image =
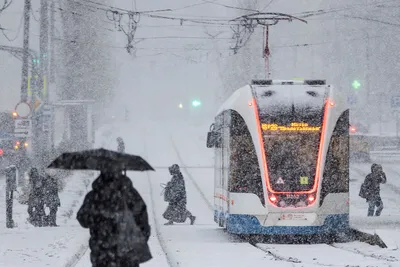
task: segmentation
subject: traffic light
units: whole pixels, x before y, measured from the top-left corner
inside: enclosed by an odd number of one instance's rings
[[[181,109],[183,108],[183,107],[182,103],[181,103],[177,106]]]
[[[353,89],[358,90],[359,89],[361,85],[359,81],[358,80],[354,80],[352,84]]]
[[[39,64],[40,63],[40,59],[34,58],[32,60],[33,64]]]
[[[193,99],[192,104],[193,107],[197,107],[201,105],[201,102],[198,100],[194,100]]]

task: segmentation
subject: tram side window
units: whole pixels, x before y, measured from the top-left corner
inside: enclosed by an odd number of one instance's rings
[[[321,195],[321,205],[325,196],[330,193],[345,193],[349,192],[349,112],[347,109],[339,118],[334,129],[328,150],[325,166],[323,177]]]
[[[230,142],[231,151],[230,160],[230,170],[229,189],[231,192],[244,193],[253,193],[257,195],[262,203],[264,204],[263,184],[257,156],[254,144],[251,135],[243,118],[236,112],[232,111],[231,115],[230,134],[231,137]]]

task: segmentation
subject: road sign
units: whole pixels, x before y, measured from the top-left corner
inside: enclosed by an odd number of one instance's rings
[[[17,129],[19,130],[15,130],[14,135],[16,137],[23,138],[27,138],[32,136],[32,131],[29,129]]]
[[[18,116],[22,118],[26,118],[31,115],[32,110],[30,105],[26,102],[19,102],[15,107],[15,112],[17,112]]]
[[[400,96],[392,96],[391,101],[391,107],[395,109],[399,109],[400,107]]]
[[[32,121],[29,119],[16,119],[15,122],[15,130],[24,130],[28,129],[28,130],[32,129]]]
[[[35,112],[37,112],[41,109],[44,104],[42,100],[41,100],[39,96],[35,95],[35,99],[33,105]]]

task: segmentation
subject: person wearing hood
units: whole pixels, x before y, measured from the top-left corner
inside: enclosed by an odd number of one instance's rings
[[[92,184],[92,190],[87,194],[81,207],[77,215],[77,219],[82,227],[89,228],[90,232],[89,246],[91,250],[90,256],[93,267],[136,267],[152,258],[149,247],[147,243],[149,239],[151,230],[148,221],[147,207],[141,196],[134,188],[131,180],[126,176],[119,172],[104,171]]]
[[[169,171],[172,176],[171,182],[168,182],[165,188],[165,199],[169,204],[166,211],[164,212],[163,216],[168,222],[164,225],[171,225],[175,222],[177,223],[181,223],[185,222],[187,218],[189,218],[192,226],[194,224],[196,217],[191,214],[186,208],[187,202],[185,183],[183,176],[180,170],[179,165],[173,164],[169,169]]]
[[[118,137],[117,140],[118,146],[117,151],[121,153],[125,153],[125,145],[123,139],[120,137]]]
[[[363,186],[365,189],[364,195],[369,205],[368,212],[368,216],[374,216],[374,211],[376,216],[380,216],[383,209],[383,202],[380,195],[380,184],[385,184],[387,180],[386,175],[383,171],[382,166],[374,163],[371,167],[371,173],[367,175],[364,181]],[[375,208],[377,208],[376,210],[375,212]]]
[[[32,167],[29,173],[30,181],[29,180],[30,186],[28,201],[28,207],[29,221],[35,226],[43,227],[43,222],[45,214],[44,207],[44,200],[43,181],[42,177],[39,173],[38,168]]]
[[[45,193],[44,196],[44,204],[48,207],[50,211],[48,216],[46,216],[48,226],[57,226],[56,221],[58,207],[62,206],[61,205],[61,204],[58,191],[58,183],[53,170],[47,170],[45,175],[44,184],[44,189]]]

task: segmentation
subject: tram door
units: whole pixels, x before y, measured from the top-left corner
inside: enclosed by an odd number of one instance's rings
[[[214,146],[215,155],[214,182],[214,205],[215,211],[219,214],[217,218],[221,219],[221,216],[224,216],[223,203],[222,205],[223,193],[223,136],[223,126],[224,128],[223,119],[223,114],[217,116],[215,121],[214,130],[217,134],[218,137]],[[215,221],[217,222],[221,225],[220,221]]]
[[[230,111],[225,111],[223,114],[223,127],[224,125],[223,130],[222,157],[222,183],[223,193],[226,197],[223,199],[221,199],[222,203],[221,203],[224,211],[229,212],[228,210],[229,194],[228,188],[230,173],[230,135],[231,115]]]

